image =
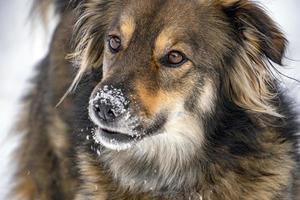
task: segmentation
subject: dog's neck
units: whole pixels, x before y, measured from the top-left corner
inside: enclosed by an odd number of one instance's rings
[[[286,181],[291,175],[285,167],[279,165],[277,159],[282,159],[280,149],[276,150],[276,145],[280,145],[271,135],[269,140],[274,140],[275,145],[268,147],[274,153],[273,157],[261,159],[252,157],[252,159],[242,158],[238,159],[227,153],[225,149],[220,148],[213,150],[210,155],[216,157],[206,158],[200,156],[195,158],[190,162],[183,165],[175,161],[171,167],[161,168],[157,165],[157,160],[148,160],[135,154],[138,152],[113,152],[104,150],[101,156],[101,160],[105,170],[111,178],[110,184],[115,185],[118,189],[115,191],[127,191],[129,196],[140,194],[147,194],[161,197],[157,199],[178,199],[178,197],[183,197],[180,199],[191,199],[195,200],[204,199],[213,199],[238,200],[245,191],[248,199],[255,199],[256,195],[263,197],[265,196],[272,198],[272,191],[280,191]],[[269,185],[275,177],[280,184]],[[291,162],[291,158],[285,157],[284,162]],[[287,152],[292,147],[286,146]],[[279,171],[282,173],[275,173]]]
[[[200,150],[194,153],[194,158],[189,157],[185,159],[182,151],[178,153],[179,149],[167,149],[173,147],[162,146],[161,149],[154,153],[147,154],[142,150],[138,149],[140,145],[128,150],[119,152],[108,150],[104,150],[101,155],[101,160],[105,167],[112,175],[114,179],[121,187],[137,192],[149,192],[156,191],[162,193],[179,193],[186,189],[195,188],[203,178],[201,170],[201,154]],[[168,151],[172,151],[173,155],[169,156]],[[161,155],[155,155],[156,153]]]

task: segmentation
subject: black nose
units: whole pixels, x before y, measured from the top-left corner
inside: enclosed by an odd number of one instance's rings
[[[121,89],[118,89],[111,86],[104,86],[104,87],[98,90],[94,93],[93,92],[92,98],[90,101],[92,107],[94,112],[93,114],[100,120],[107,123],[112,122],[120,118],[122,118],[127,111],[127,110],[129,103]]]
[[[111,122],[115,120],[116,118],[116,114],[114,113],[114,109],[112,105],[110,104],[104,103],[100,101],[101,102],[94,103],[93,108],[96,115],[100,120],[107,122]]]

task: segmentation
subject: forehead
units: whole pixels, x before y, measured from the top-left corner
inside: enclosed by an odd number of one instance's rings
[[[144,26],[147,26],[147,31],[152,30],[150,31],[160,30],[167,27],[171,27],[178,30],[178,32],[187,29],[191,32],[191,29],[196,29],[195,25],[199,27],[199,25],[203,24],[207,24],[207,21],[212,14],[207,3],[204,3],[199,0],[128,0],[124,2],[124,5],[121,12],[119,18],[119,25],[125,24],[127,28],[129,24],[133,28],[137,29],[141,27],[145,30]]]
[[[200,60],[210,62],[207,56],[217,51],[221,52],[225,51],[226,45],[230,37],[230,27],[226,21],[225,15],[217,5],[214,0],[128,0],[123,2],[122,8],[117,17],[117,24],[121,32],[124,36],[126,45],[130,42],[131,50],[140,52],[152,49],[160,49],[158,55],[162,54],[174,45],[181,43],[185,50],[188,48],[194,52],[193,56]],[[137,48],[142,46],[147,47],[143,49]]]

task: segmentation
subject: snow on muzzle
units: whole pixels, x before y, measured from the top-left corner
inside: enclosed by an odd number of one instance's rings
[[[94,123],[102,128],[108,128],[120,132],[124,132],[131,135],[135,134],[134,129],[139,125],[139,118],[132,114],[132,112],[129,106],[130,101],[127,99],[121,89],[106,85],[101,88],[95,91],[90,100],[90,117]]]
[[[108,148],[113,149],[120,150],[128,148],[134,143],[142,138],[143,132],[138,130],[141,122],[137,116],[132,114],[131,110],[129,107],[130,102],[125,96],[121,89],[115,88],[112,86],[105,86],[101,88],[94,91],[89,103],[89,114],[91,119],[98,127],[93,134],[93,138],[96,143],[100,143]]]

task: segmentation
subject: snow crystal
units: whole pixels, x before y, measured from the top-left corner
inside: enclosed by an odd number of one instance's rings
[[[96,151],[98,156],[102,155],[101,154],[101,153],[100,149],[96,149],[98,150]]]
[[[95,133],[94,135],[93,133],[93,138],[96,143],[99,144],[100,144],[100,138],[101,136]]]

